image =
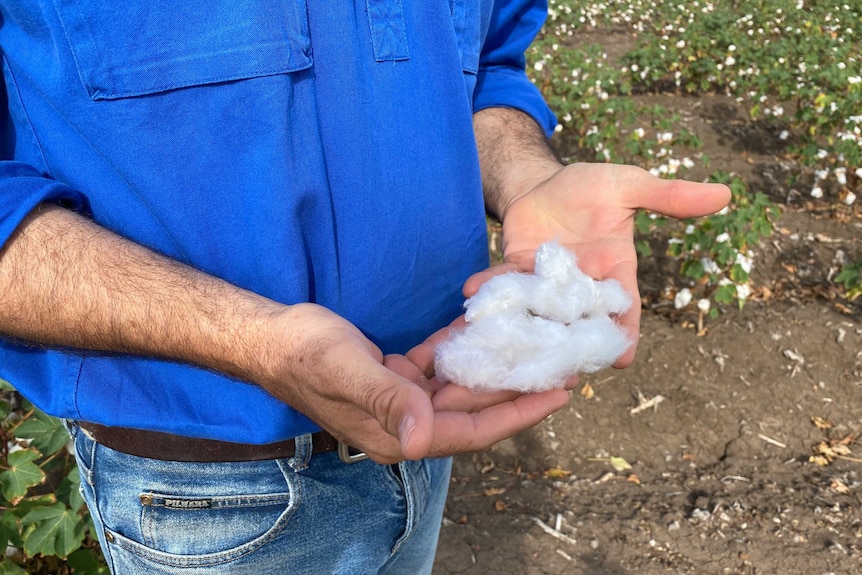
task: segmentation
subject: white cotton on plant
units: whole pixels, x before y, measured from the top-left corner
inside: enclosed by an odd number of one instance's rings
[[[629,348],[632,343],[624,329],[612,318],[630,309],[632,299],[617,280],[595,281],[580,270],[575,256],[557,243],[546,243],[536,253],[535,274],[512,272],[492,278],[471,298],[465,302],[467,326],[437,346],[435,358],[435,370],[440,379],[480,391],[508,389],[523,392],[533,392],[563,387],[567,380],[578,373],[595,372],[611,365]]]
[[[687,288],[683,288],[677,292],[674,298],[674,305],[675,309],[682,309],[689,305],[692,300],[692,292]]]

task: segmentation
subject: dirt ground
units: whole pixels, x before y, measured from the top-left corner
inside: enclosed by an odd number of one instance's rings
[[[656,238],[656,256],[640,265],[645,310],[637,360],[631,368],[581,378],[595,393],[590,399],[575,390],[570,405],[536,428],[482,453],[457,458],[434,574],[652,574],[656,573],[825,575],[862,572],[862,299],[848,303],[829,281],[843,259],[862,260],[862,211],[828,203],[812,204],[782,184],[787,167],[774,126],[751,124],[734,100],[718,96],[699,98],[648,96],[677,110],[703,141],[713,169],[735,172],[783,206],[776,233],[757,250],[754,277],[755,295],[740,313],[733,308],[706,324],[707,332],[697,335],[697,312],[679,312],[660,294],[676,273],[674,264],[663,257],[662,238]],[[657,405],[637,411],[649,399]],[[696,170],[685,177],[701,179]]]

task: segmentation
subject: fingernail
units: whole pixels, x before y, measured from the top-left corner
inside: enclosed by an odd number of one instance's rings
[[[399,426],[399,437],[402,449],[406,448],[408,440],[416,425],[415,418],[411,414],[407,414],[402,419]]]

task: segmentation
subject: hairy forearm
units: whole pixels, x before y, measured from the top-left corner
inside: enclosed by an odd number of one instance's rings
[[[550,147],[541,129],[530,116],[518,110],[506,108],[488,108],[474,114],[473,120],[480,160],[486,208],[491,215],[502,221],[509,205],[528,191],[539,182],[543,181],[562,167]]]
[[[185,362],[245,378],[264,369],[260,329],[267,316],[282,306],[155,253],[114,234],[76,214],[55,206],[43,205],[29,215],[0,253],[0,334],[37,345],[136,354]]]

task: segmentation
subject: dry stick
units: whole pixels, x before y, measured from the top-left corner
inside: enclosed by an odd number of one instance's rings
[[[784,444],[774,439],[768,437],[762,434],[758,434],[758,437],[764,441],[771,444],[781,448],[787,448],[787,445]]]
[[[657,407],[659,403],[660,403],[666,399],[661,395],[657,395],[652,398],[642,403],[636,407],[630,410],[630,415],[634,415],[640,412],[653,407]]]
[[[833,455],[834,458],[839,459],[845,460],[858,463],[862,463],[862,458],[858,458],[846,456],[838,455]]]
[[[575,545],[577,544],[577,541],[567,536],[551,527],[545,523],[540,519],[536,517],[531,517],[532,521],[537,524],[540,528],[548,534],[562,541]]]

